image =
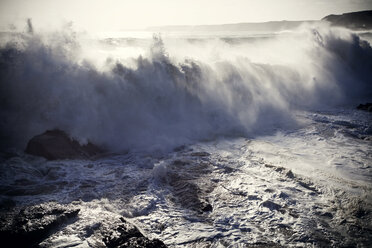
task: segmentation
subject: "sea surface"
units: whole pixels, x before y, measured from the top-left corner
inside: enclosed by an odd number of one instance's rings
[[[160,239],[170,247],[367,247],[372,243],[372,112],[355,109],[357,105],[372,102],[372,51],[369,32],[355,32],[318,23],[291,30],[274,33],[230,32],[117,32],[94,34],[79,33],[67,28],[51,33],[1,33],[0,46],[0,202],[1,210],[53,201],[80,208],[78,219],[41,242],[40,247],[105,247],[98,229],[121,217],[136,225],[147,237]],[[89,141],[106,149],[107,153],[91,160],[48,160],[23,153],[29,139],[47,130],[62,129],[82,144]]]

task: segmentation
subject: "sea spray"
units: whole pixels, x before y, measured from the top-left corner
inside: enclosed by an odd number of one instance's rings
[[[322,109],[334,106],[349,106],[371,98],[372,49],[368,43],[349,31],[323,26],[307,26],[294,31],[290,34],[263,39],[237,38],[235,43],[225,39],[201,39],[197,41],[183,38],[174,39],[155,36],[146,53],[129,58],[96,56],[96,61],[89,54],[89,47],[72,32],[45,34],[31,33],[14,35],[0,47],[0,125],[1,149],[15,148],[23,149],[30,138],[49,129],[57,128],[65,131],[83,143],[88,140],[114,151],[133,149],[138,150],[160,150],[222,136],[252,136],[274,132],[279,128],[292,128],[297,125],[295,111],[305,109]],[[130,46],[140,46],[144,43],[133,39]],[[103,66],[98,61],[106,61]]]

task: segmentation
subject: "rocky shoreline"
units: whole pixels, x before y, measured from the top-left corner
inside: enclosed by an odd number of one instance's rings
[[[54,202],[49,202],[25,207],[18,209],[11,209],[7,210],[3,209],[0,214],[0,238],[4,247],[44,247],[57,246],[52,242],[42,242],[46,239],[62,229],[75,222],[79,217],[80,209],[70,205],[65,205]],[[150,239],[144,236],[138,228],[121,217],[118,222],[112,223],[110,230],[104,227],[103,223],[97,223],[91,228],[87,229],[85,234],[79,239],[64,240],[63,247],[70,247],[69,245],[76,247],[91,247],[84,240],[84,238],[90,236],[94,233],[98,233],[103,237],[101,246],[110,248],[117,247],[126,248],[124,247],[145,248],[162,248],[166,247],[164,243],[157,239]]]
[[[88,159],[103,153],[103,149],[89,142],[86,144],[81,144],[76,140],[70,137],[67,133],[63,131],[58,129],[48,130],[43,133],[39,135],[34,136],[28,143],[25,152],[32,155],[39,156],[43,157],[49,160],[66,159]]]

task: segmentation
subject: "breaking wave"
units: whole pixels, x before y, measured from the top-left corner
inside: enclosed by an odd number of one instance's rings
[[[352,105],[372,99],[372,49],[368,43],[349,31],[323,26],[303,27],[291,33],[264,39],[202,39],[198,42],[187,39],[166,39],[155,35],[146,53],[122,60],[111,56],[100,65],[85,53],[86,49],[74,32],[63,32],[51,34],[14,34],[3,41],[0,50],[0,136],[2,149],[15,147],[23,149],[29,138],[48,129],[58,128],[66,131],[83,143],[89,140],[115,151],[130,149],[165,149],[201,140],[207,140],[222,136],[252,136],[273,131],[278,128],[296,127],[297,123],[294,112],[298,110],[315,109]],[[134,44],[141,41],[131,40]]]

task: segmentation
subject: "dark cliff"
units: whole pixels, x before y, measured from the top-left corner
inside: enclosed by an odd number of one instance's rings
[[[327,21],[331,23],[332,25],[345,27],[350,29],[359,30],[365,30],[372,29],[372,10],[368,10],[370,11],[363,11],[357,12],[345,13],[341,15],[329,15],[323,18],[322,21]]]

